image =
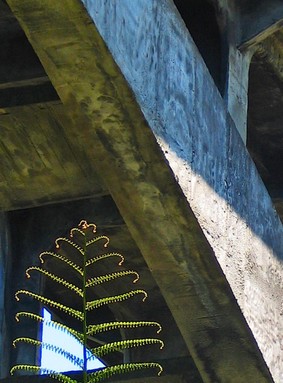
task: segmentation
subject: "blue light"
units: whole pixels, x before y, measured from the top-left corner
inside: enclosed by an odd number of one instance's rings
[[[60,329],[49,326],[47,321],[51,321],[51,314],[48,310],[44,308],[43,313],[44,321],[42,327],[42,342],[50,344],[64,349],[65,351],[77,356],[77,357],[82,358],[83,354],[83,345],[71,334],[69,332],[60,330]],[[47,369],[52,370],[57,372],[78,371],[83,369],[75,363],[69,360],[63,355],[58,354],[51,350],[42,347],[41,352],[41,367]],[[92,370],[106,366],[98,359],[96,358],[88,361],[88,370]]]

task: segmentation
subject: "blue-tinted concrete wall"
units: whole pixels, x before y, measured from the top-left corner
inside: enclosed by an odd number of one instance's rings
[[[283,234],[282,225],[273,207],[269,196],[219,93],[197,49],[172,1],[168,0],[121,0],[117,2],[98,0],[83,0],[84,4],[127,80],[179,183],[212,246],[243,311],[276,382],[281,382],[283,378],[282,331],[282,319],[283,257]],[[248,84],[239,84],[246,89]]]

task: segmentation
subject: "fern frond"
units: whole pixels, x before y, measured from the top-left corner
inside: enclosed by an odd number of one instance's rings
[[[164,344],[162,340],[153,338],[144,338],[140,339],[136,339],[124,340],[110,343],[91,349],[91,351],[94,355],[98,357],[102,357],[102,356],[115,351],[119,351],[125,349],[141,346],[144,346],[154,344],[160,344],[160,349],[164,348]]]
[[[101,298],[87,301],[88,295],[88,288],[97,286],[105,282],[114,281],[119,278],[130,276],[125,279],[128,283],[133,277],[133,284],[139,279],[139,274],[134,270],[110,271],[104,275],[88,277],[87,270],[90,276],[94,274],[89,268],[97,262],[113,257],[118,258],[118,265],[121,266],[125,259],[121,254],[114,252],[102,254],[101,246],[107,247],[110,239],[104,235],[96,235],[96,225],[82,220],[77,228],[71,229],[69,238],[60,237],[55,240],[55,245],[58,251],[52,252],[47,251],[43,252],[38,256],[43,264],[46,256],[51,257],[68,266],[76,273],[82,284],[77,286],[73,283],[73,279],[68,280],[67,273],[61,276],[51,270],[35,266],[30,267],[25,271],[28,279],[32,272],[36,271],[48,278],[53,282],[59,283],[66,291],[70,290],[79,295],[81,302],[78,308],[82,307],[81,311],[65,305],[53,300],[42,295],[28,290],[20,290],[16,292],[15,296],[18,301],[22,295],[34,299],[51,308],[55,308],[81,321],[82,331],[77,331],[59,322],[46,319],[37,314],[23,311],[16,314],[16,320],[19,321],[23,318],[31,319],[44,325],[70,333],[82,344],[83,352],[79,357],[61,347],[35,339],[27,337],[18,337],[13,343],[15,347],[21,342],[52,351],[58,355],[62,355],[76,365],[83,372],[82,379],[84,383],[98,383],[115,375],[150,368],[158,369],[159,375],[163,368],[157,363],[130,363],[106,367],[88,374],[87,362],[97,357],[113,352],[135,347],[156,344],[163,348],[163,341],[156,338],[127,339],[106,344],[98,341],[98,346],[89,351],[87,347],[88,338],[92,339],[92,335],[117,329],[133,329],[141,327],[154,327],[158,333],[162,330],[159,323],[151,321],[111,322],[94,325],[88,325],[90,311],[102,306],[125,301],[130,298],[141,294],[143,302],[147,296],[147,292],[141,289],[132,290]],[[33,365],[22,364],[14,366],[11,370],[11,374],[19,370],[34,373],[43,373],[62,383],[80,383],[75,379],[71,378],[62,373],[46,369]],[[52,258],[52,267],[56,265]],[[97,243],[99,249],[94,248]]]
[[[72,228],[70,231],[70,237],[73,238],[74,234],[74,232],[78,232],[79,233],[83,236],[85,236],[85,232],[82,230],[78,228]]]
[[[89,325],[87,328],[87,335],[94,335],[98,333],[109,331],[122,328],[125,329],[130,329],[149,326],[156,327],[158,328],[156,333],[159,333],[162,329],[161,325],[157,322],[145,321],[138,321],[134,322],[114,322],[104,323],[96,325]]]
[[[93,227],[92,232],[94,233],[96,232],[96,228],[97,228],[95,224],[91,223],[90,225],[86,220],[81,220],[78,226],[78,227],[82,227],[82,229],[86,229],[90,227]]]
[[[102,306],[102,305],[114,303],[123,301],[128,299],[138,294],[143,294],[144,296],[145,297],[141,300],[144,301],[147,297],[147,293],[143,290],[132,290],[132,291],[122,294],[114,296],[108,297],[103,298],[87,302],[86,305],[86,311],[90,311],[91,310]]]
[[[20,290],[16,292],[15,296],[16,300],[20,300],[19,296],[20,294],[24,294],[39,301],[44,304],[48,305],[48,306],[56,308],[81,321],[83,321],[83,313],[80,311],[73,309],[62,304],[51,300],[40,295],[36,294],[33,293],[27,290]]]
[[[66,383],[78,383],[78,381],[71,378],[62,374],[52,370],[42,368],[38,366],[30,365],[16,365],[15,367],[14,365],[10,371],[11,376],[12,374],[13,376],[15,372],[20,371],[32,372],[36,374],[40,373],[45,374],[47,374],[51,377],[58,380],[59,382]]]
[[[83,255],[84,255],[84,251],[83,250],[79,245],[72,241],[67,238],[61,237],[60,237],[55,240],[55,246],[58,250],[60,248],[59,241],[65,242],[69,244],[71,246],[77,250]]]
[[[39,322],[43,322],[44,320],[44,318],[43,317],[33,313],[27,312],[18,312],[15,314],[15,318],[18,323],[20,321],[20,317],[26,317],[32,319],[33,319]]]
[[[45,322],[43,323],[49,327],[51,327],[57,329],[64,332],[68,332],[70,333],[80,341],[82,342],[83,338],[83,334],[61,323],[51,320],[47,320],[40,316],[33,313],[27,312],[17,312],[15,316],[16,321],[18,322],[20,321],[20,317],[26,317],[30,319],[32,319],[39,322]]]
[[[126,364],[116,365],[108,367],[89,374],[88,377],[88,383],[97,383],[103,380],[111,378],[114,375],[126,373],[144,369],[158,369],[158,373],[156,374],[160,375],[161,374],[163,370],[160,364],[156,363],[130,363]]]
[[[62,383],[78,383],[80,382],[67,376],[59,373],[53,373],[47,372],[48,375],[52,378],[57,380]]]
[[[30,267],[26,270],[26,274],[27,278],[30,278],[30,276],[29,272],[34,270],[39,272],[53,280],[78,294],[79,296],[83,297],[83,290],[62,278],[39,267],[33,266],[34,267]]]
[[[62,261],[71,267],[76,271],[82,276],[83,274],[83,269],[79,266],[67,258],[59,254],[53,252],[45,251],[38,256],[42,264],[43,263],[44,263],[43,255],[48,255],[58,259]]]
[[[82,359],[71,353],[58,346],[44,342],[40,341],[36,339],[25,337],[18,337],[20,338],[16,338],[13,342],[13,346],[16,347],[17,343],[24,342],[22,343],[27,343],[36,346],[41,347],[47,350],[49,350],[59,355],[63,356],[67,359],[76,364],[78,367],[83,368],[83,359]]]
[[[83,341],[83,334],[67,326],[55,321],[51,320],[45,320],[44,323],[49,327],[56,328],[54,329],[59,329],[60,331],[67,332],[71,333],[73,336],[81,342]]]
[[[55,345],[42,342],[41,343],[42,348],[44,348],[64,357],[75,364],[82,369],[83,367],[83,359],[78,357],[75,355],[65,350],[60,347],[56,346]]]
[[[110,240],[109,239],[107,236],[102,235],[100,236],[94,237],[94,238],[86,242],[86,247],[88,247],[93,244],[102,239],[105,239],[105,244],[103,246],[106,248],[108,245]]]
[[[13,346],[16,347],[16,344],[20,342],[22,342],[30,344],[37,346],[40,346],[41,345],[41,341],[40,341],[36,339],[25,337],[20,337],[13,340]]]
[[[41,372],[41,368],[39,366],[29,365],[21,364],[23,365],[16,365],[11,368],[10,373],[12,376],[15,372],[19,371],[23,371],[32,372],[36,374],[37,373]]]
[[[101,284],[118,278],[121,277],[129,275],[135,275],[135,280],[134,278],[133,283],[135,283],[137,282],[139,278],[139,274],[137,272],[133,271],[124,270],[124,271],[117,272],[101,276],[88,279],[86,283],[86,287],[89,287]]]
[[[114,252],[110,253],[108,253],[97,256],[94,257],[86,261],[86,267],[98,261],[114,256],[116,256],[120,258],[120,262],[117,264],[120,266],[123,264],[124,260],[124,256],[121,255],[121,254]]]

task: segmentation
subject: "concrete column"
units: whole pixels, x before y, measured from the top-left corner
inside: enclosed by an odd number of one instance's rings
[[[250,62],[254,52],[254,49],[250,49],[241,53],[235,46],[230,46],[229,53],[227,88],[227,108],[244,143],[246,144],[247,136],[247,120],[248,98],[248,90],[249,72]]]

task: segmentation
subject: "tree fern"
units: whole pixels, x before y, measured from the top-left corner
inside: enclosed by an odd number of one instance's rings
[[[159,375],[163,368],[157,363],[127,363],[106,367],[93,372],[87,372],[87,361],[96,357],[101,357],[116,351],[122,351],[130,348],[157,344],[162,348],[164,343],[158,338],[139,338],[110,342],[91,349],[91,357],[87,356],[88,339],[96,334],[122,329],[155,328],[157,333],[161,332],[161,327],[159,323],[151,321],[117,321],[95,324],[89,322],[90,313],[102,306],[125,301],[135,296],[141,296],[142,301],[146,299],[147,293],[141,289],[132,289],[128,291],[101,298],[91,297],[91,293],[96,286],[125,277],[132,277],[135,284],[138,280],[140,275],[134,270],[124,270],[112,272],[108,274],[92,277],[90,271],[95,268],[97,262],[102,262],[109,258],[117,259],[119,267],[124,262],[124,258],[121,254],[113,252],[97,254],[96,248],[99,243],[106,249],[109,243],[109,237],[102,235],[96,235],[96,225],[81,221],[78,227],[71,229],[70,238],[61,237],[55,240],[56,252],[44,251],[39,256],[42,265],[48,258],[66,267],[70,268],[80,282],[79,286],[68,280],[49,271],[42,267],[32,266],[26,270],[26,275],[29,279],[33,273],[39,273],[51,281],[60,285],[69,293],[78,296],[81,301],[80,309],[73,308],[44,296],[25,289],[17,291],[15,295],[18,301],[24,296],[38,301],[49,308],[54,308],[74,318],[79,322],[81,331],[74,329],[60,322],[46,320],[41,316],[34,313],[22,311],[16,314],[16,321],[25,318],[38,322],[44,322],[46,325],[70,332],[83,346],[83,357],[81,358],[57,346],[26,337],[16,338],[13,343],[15,347],[22,342],[34,346],[52,350],[75,363],[82,372],[83,378],[83,383],[96,383],[110,378],[114,375],[145,369],[156,369]],[[45,373],[62,383],[79,383],[76,379],[71,378],[62,373],[44,369],[39,366],[33,365],[18,364],[11,368],[11,374],[20,371],[32,373]]]

